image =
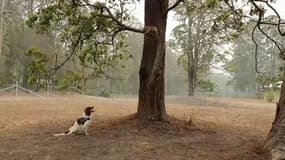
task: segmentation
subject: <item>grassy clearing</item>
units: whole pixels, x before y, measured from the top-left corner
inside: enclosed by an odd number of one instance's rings
[[[257,100],[245,99],[207,98],[167,97],[167,110],[172,119],[170,124],[158,122],[141,127],[136,121],[128,118],[129,115],[135,113],[137,104],[136,99],[130,99],[117,98],[112,99],[104,98],[72,96],[72,97],[37,98],[31,97],[0,97],[0,157],[4,160],[13,160],[17,159],[24,160],[92,160],[96,159],[101,160],[126,160],[130,159],[179,160],[189,159],[198,160],[262,160],[267,158],[260,151],[260,147],[270,127],[274,113],[274,104]],[[65,131],[81,113],[83,108],[89,105],[95,105],[96,111],[90,131],[91,135],[86,136],[53,137],[52,134]],[[192,123],[188,124],[190,118]]]

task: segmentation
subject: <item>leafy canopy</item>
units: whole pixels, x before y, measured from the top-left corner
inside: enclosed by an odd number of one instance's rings
[[[113,60],[118,59],[123,59],[124,55],[122,52],[116,52],[125,46],[123,42],[127,35],[122,33],[122,31],[131,30],[137,32],[143,32],[142,30],[136,29],[129,26],[130,22],[130,11],[128,6],[136,2],[135,0],[108,0],[104,2],[87,0],[52,0],[46,5],[40,9],[39,9],[37,13],[30,15],[26,23],[29,26],[37,29],[39,33],[51,33],[55,35],[57,42],[65,52],[64,59],[60,62],[56,62],[55,67],[48,69],[55,71],[59,69],[69,61],[72,60],[79,63],[84,67],[93,71],[95,75],[103,74],[105,66],[112,66]]]

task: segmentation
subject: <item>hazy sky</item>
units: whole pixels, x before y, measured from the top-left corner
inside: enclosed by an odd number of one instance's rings
[[[140,1],[142,2],[139,4],[137,4],[136,9],[135,8],[133,12],[134,16],[138,18],[141,22],[142,24],[144,21],[144,1]],[[174,18],[174,13],[170,11],[168,19],[167,32],[167,39],[171,38],[170,37],[171,31],[177,24],[177,23]],[[278,1],[274,4],[272,4],[282,17],[285,19],[285,0],[276,0]],[[268,14],[273,13],[270,11],[268,11]]]

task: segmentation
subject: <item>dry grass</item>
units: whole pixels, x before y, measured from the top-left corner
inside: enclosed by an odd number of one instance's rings
[[[209,98],[168,97],[167,104],[167,111],[173,117],[170,124],[157,122],[142,127],[134,120],[126,118],[136,111],[137,102],[133,99],[111,99],[74,96],[72,97],[36,98],[30,97],[0,97],[0,159],[7,160],[92,160],[96,159],[101,160],[130,160],[135,159],[142,160],[146,159],[161,160],[253,160],[263,160],[267,157],[260,153],[260,147],[270,127],[274,113],[274,104],[267,103],[257,100],[243,99]],[[94,121],[90,130],[91,136],[81,136],[53,137],[52,134],[66,130],[81,113],[83,108],[89,105],[94,105],[96,109]],[[190,118],[192,121],[191,125],[187,124]]]

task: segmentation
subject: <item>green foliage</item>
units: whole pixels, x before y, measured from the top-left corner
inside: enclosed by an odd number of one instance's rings
[[[206,1],[206,5],[208,8],[212,8],[216,7],[217,3],[218,5],[219,0],[208,0]]]
[[[68,71],[60,82],[60,88],[61,90],[65,90],[68,89],[69,86],[77,86],[78,89],[80,89],[83,87],[79,85],[78,86],[78,81],[79,83],[82,79],[82,73],[70,71]]]
[[[225,68],[228,72],[232,74],[233,78],[232,80],[228,82],[228,85],[232,85],[235,89],[236,91],[243,92],[248,92],[252,91],[254,92],[256,88],[256,75],[254,67],[254,52],[253,54],[254,49],[252,45],[248,45],[249,37],[245,37],[243,36],[236,40],[233,47],[233,52],[232,59],[225,64]]]
[[[130,21],[129,11],[127,6],[135,2],[134,0],[118,0],[102,2],[84,1],[57,0],[51,1],[46,5],[30,16],[26,23],[30,27],[35,28],[40,33],[56,33],[56,40],[62,49],[64,47],[65,57],[61,56],[61,60],[55,59],[55,55],[51,61],[55,61],[55,65],[54,69],[57,70],[61,68],[72,61],[76,65],[80,65],[85,68],[86,74],[89,80],[91,77],[95,78],[105,74],[107,69],[114,68],[118,61],[128,59],[129,55],[119,51],[127,47],[123,41],[127,38],[127,34],[122,34],[119,32],[126,30],[122,24],[122,23]],[[75,82],[72,81],[78,80],[74,74],[75,78],[67,82],[65,77],[64,80],[64,88],[68,84]],[[73,76],[68,73],[67,72],[68,77]]]
[[[31,28],[32,28],[35,22],[35,20],[36,22],[38,17],[35,15],[30,15],[28,18],[27,22],[26,20],[26,25]]]
[[[98,96],[103,97],[110,97],[111,96],[110,93],[105,90],[102,90],[99,94]]]
[[[268,86],[273,85],[272,88],[275,88],[276,87],[275,84],[282,79],[278,78],[280,77],[275,77],[269,74],[259,74],[256,79],[257,83],[263,86]]]
[[[39,83],[40,80],[43,79],[47,78],[47,73],[46,64],[48,61],[48,60],[45,54],[39,50],[34,48],[32,48],[26,52],[26,56],[29,56],[31,60],[30,65],[29,63],[28,71],[30,74],[29,80],[28,80],[30,84],[34,84]]]
[[[35,29],[28,28],[26,25],[26,21],[29,15],[38,7],[42,6],[47,1],[33,0],[34,3],[31,4],[32,0],[22,1],[9,1],[9,5],[5,6],[5,13],[4,34],[4,46],[1,59],[3,63],[1,63],[1,80],[9,81],[13,81],[17,80],[25,87],[29,86],[28,81],[33,84],[32,86],[40,87],[39,83],[44,80],[47,72],[47,68],[49,64],[46,63],[47,58],[53,57],[51,55],[56,48],[54,38],[51,34],[38,35]],[[36,17],[31,17],[32,20]]]
[[[176,9],[177,19],[180,23],[173,31],[173,35],[175,39],[171,41],[171,45],[174,50],[180,55],[178,62],[188,73],[193,80],[194,84],[194,88],[199,87],[208,90],[213,90],[214,86],[209,82],[205,80],[206,75],[209,74],[211,66],[217,63],[226,61],[225,54],[221,53],[217,46],[234,39],[236,39],[243,28],[243,24],[239,18],[231,15],[230,11],[223,6],[225,5],[222,1],[216,0],[208,0],[203,2],[201,1],[187,1],[184,6],[179,7]]]
[[[272,90],[268,90],[270,91],[266,91],[264,94],[264,99],[268,102],[273,102],[275,99],[275,92]]]
[[[279,66],[283,66],[281,61],[276,53],[276,48],[272,44],[270,40],[263,36],[260,32],[256,32],[255,35],[256,40],[260,43],[257,57],[255,57],[255,46],[251,40],[251,32],[253,28],[253,24],[249,23],[246,27],[247,29],[239,38],[234,41],[232,59],[226,62],[225,68],[233,77],[232,81],[228,82],[238,91],[243,92],[250,92],[255,94],[257,93],[262,95],[261,91],[262,92],[270,87],[274,89],[276,88],[276,82],[280,81],[279,73],[280,74]],[[276,34],[277,31],[271,28],[268,28],[267,32],[271,34]],[[256,74],[256,70],[256,64],[258,69],[258,71],[263,73]],[[257,64],[255,63],[257,59]],[[260,90],[255,90],[258,88]]]
[[[209,80],[201,80],[199,81],[198,82],[198,86],[202,91],[207,92],[213,92],[216,86],[216,85]]]

